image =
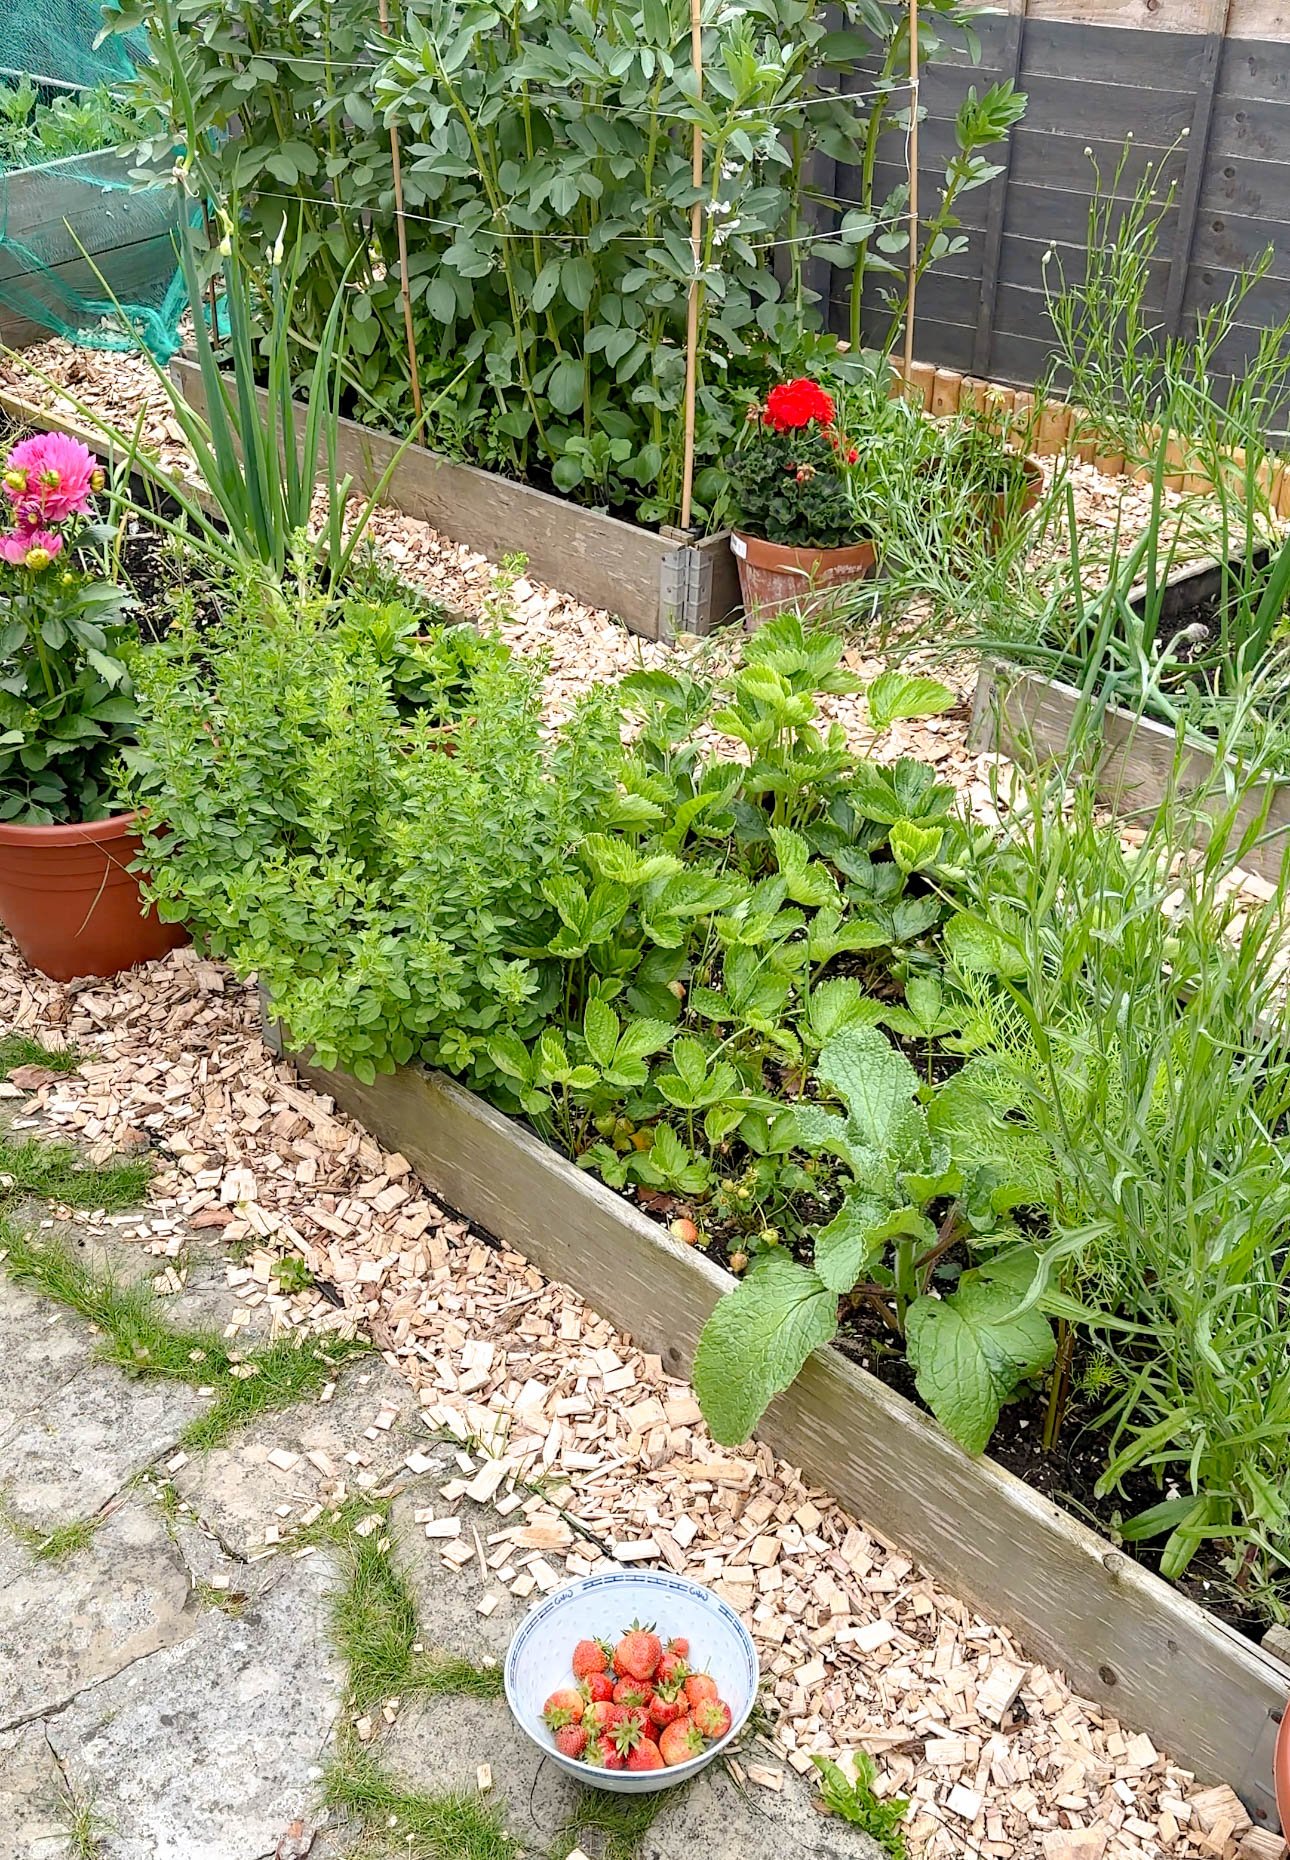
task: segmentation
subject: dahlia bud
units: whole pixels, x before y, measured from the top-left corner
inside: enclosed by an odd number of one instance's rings
[[[91,489],[96,492],[100,492],[104,489],[106,482],[106,473],[100,468],[93,471],[90,479]]]
[[[24,470],[10,469],[3,474],[3,483],[6,488],[13,491],[22,492],[27,489],[27,476]]]
[[[24,558],[25,566],[29,569],[36,571],[43,569],[49,565],[53,558],[49,550],[37,544],[28,550]]]

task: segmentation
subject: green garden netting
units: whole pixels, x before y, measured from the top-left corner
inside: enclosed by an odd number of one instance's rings
[[[177,194],[169,184],[141,185],[130,178],[135,159],[130,148],[102,148],[28,166],[0,168],[0,344],[19,348],[53,333],[88,347],[123,350],[145,345],[162,360],[179,347],[178,326],[186,305],[175,245]],[[0,84],[33,83],[47,99],[67,87],[117,86],[129,80],[145,49],[135,35],[109,35],[96,45],[104,24],[104,8],[94,0],[40,0],[40,5],[7,7],[0,21]]]

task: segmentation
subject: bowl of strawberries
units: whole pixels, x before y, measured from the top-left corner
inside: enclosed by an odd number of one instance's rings
[[[649,1791],[685,1782],[717,1757],[743,1726],[757,1695],[758,1669],[754,1642],[735,1611],[703,1586],[668,1572],[616,1570],[578,1580],[550,1593],[527,1615],[510,1644],[504,1670],[506,1698],[517,1722],[560,1768],[582,1783],[624,1793]]]

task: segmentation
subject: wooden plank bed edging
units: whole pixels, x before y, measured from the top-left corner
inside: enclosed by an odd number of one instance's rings
[[[688,544],[481,469],[452,461],[414,444],[403,452],[385,494],[384,502],[495,561],[507,553],[523,553],[536,576],[590,606],[614,613],[632,630],[652,639],[677,632],[705,634],[740,610],[738,572],[726,532]],[[364,492],[375,486],[402,442],[350,419],[340,420],[338,466]],[[178,356],[170,363],[172,376],[194,408],[205,405],[200,369],[193,360]]]
[[[987,662],[982,666],[974,695],[968,747],[1024,762],[1028,754],[1059,761],[1067,751],[1081,698],[1075,687],[1016,667]],[[1098,797],[1125,822],[1154,815],[1163,803],[1174,777],[1178,748],[1173,729],[1112,704],[1099,713],[1098,725],[1102,746],[1095,777]],[[1262,820],[1259,836],[1241,856],[1240,866],[1274,884],[1278,881],[1290,831],[1290,783],[1261,783],[1241,803],[1237,817],[1242,829]],[[1214,779],[1215,756],[1200,746],[1185,749],[1177,775],[1183,787],[1197,788]]]
[[[831,1348],[815,1352],[793,1387],[771,1405],[758,1436],[959,1595],[1017,1632],[1028,1653],[1063,1669],[1074,1685],[1208,1780],[1231,1782],[1258,1821],[1275,1826],[1271,1778],[1276,1727],[1290,1692],[1290,1667],[1236,1633],[993,1462],[970,1457],[914,1406]],[[434,1195],[579,1294],[678,1377],[689,1375],[700,1330],[717,1299],[735,1281],[707,1257],[672,1240],[662,1227],[485,1102],[444,1076],[409,1066],[370,1085],[294,1060],[302,1076],[416,1167]]]

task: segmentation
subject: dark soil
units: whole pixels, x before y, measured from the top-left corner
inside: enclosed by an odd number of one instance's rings
[[[1176,581],[1163,593],[1157,635],[1166,652],[1188,670],[1174,673],[1168,681],[1173,686],[1208,686],[1213,669],[1213,656],[1221,638],[1224,618],[1233,614],[1244,597],[1256,606],[1268,579],[1270,550],[1260,547],[1248,559],[1233,558],[1223,567],[1201,569]]]
[[[135,604],[131,614],[142,639],[152,644],[163,636],[175,613],[176,604],[191,601],[194,621],[200,628],[212,624],[218,613],[216,594],[200,555],[182,542],[134,517],[128,519],[120,555],[121,577],[131,591]],[[87,569],[97,567],[93,552],[81,556]]]

